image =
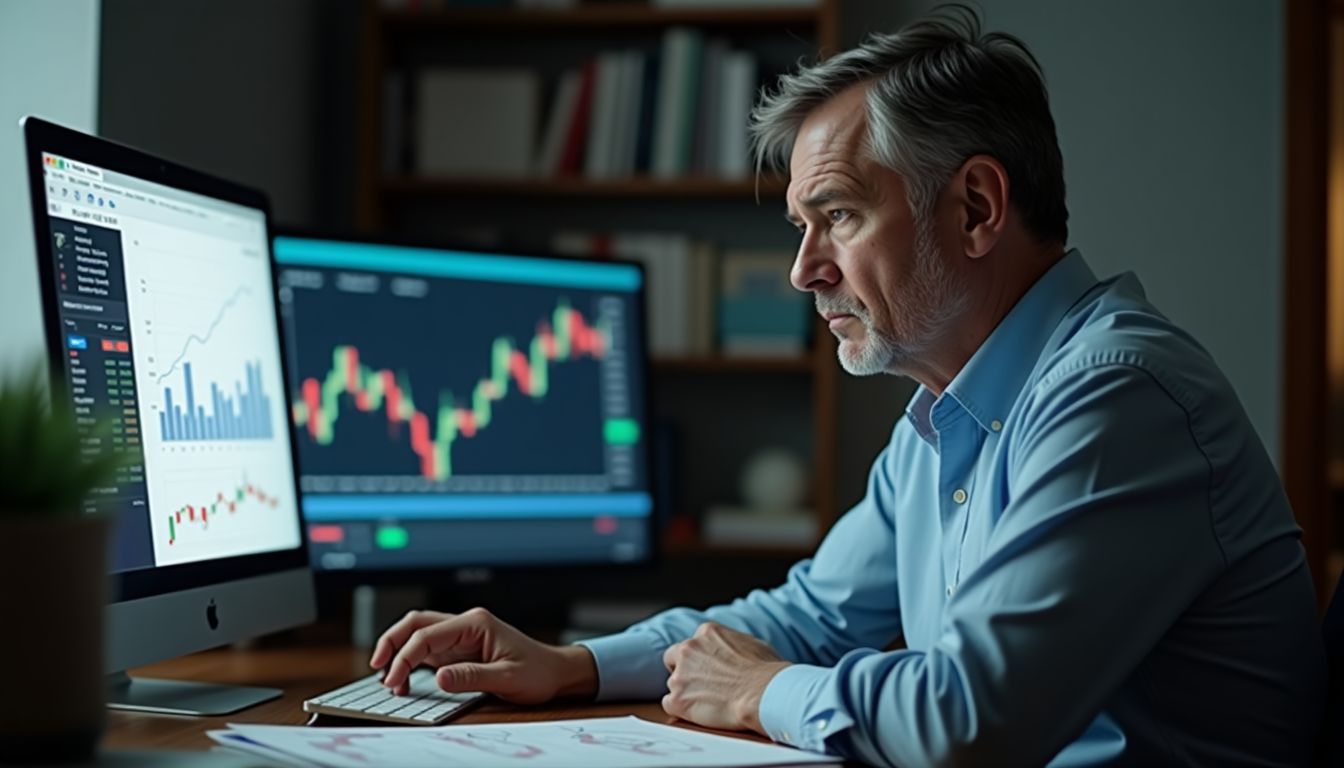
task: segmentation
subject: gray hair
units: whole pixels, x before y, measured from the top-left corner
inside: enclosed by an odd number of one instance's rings
[[[1065,204],[1063,166],[1042,69],[1025,44],[1013,35],[995,32],[982,35],[978,13],[964,5],[948,5],[892,34],[871,34],[860,46],[780,78],[774,90],[766,90],[751,116],[750,128],[758,174],[768,166],[786,169],[800,125],[813,110],[848,87],[867,82],[865,151],[878,163],[902,175],[911,207],[917,220],[927,218],[938,195],[965,159],[977,154],[991,155],[1004,165],[1009,178],[1010,198],[1032,233],[1043,242],[1066,242],[1068,212]]]

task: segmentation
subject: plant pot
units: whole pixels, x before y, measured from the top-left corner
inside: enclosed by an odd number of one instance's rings
[[[8,628],[0,634],[0,659],[5,660],[4,683],[5,696],[0,697],[0,763],[74,762],[91,758],[103,731],[105,716],[103,625],[107,593],[106,553],[108,526],[106,519],[86,516],[26,516],[0,510],[0,542],[5,542],[5,555],[0,558],[0,613]]]

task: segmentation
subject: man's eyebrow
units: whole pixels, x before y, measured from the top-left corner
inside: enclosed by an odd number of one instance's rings
[[[835,187],[830,187],[819,190],[807,198],[801,201],[801,205],[811,208],[817,208],[833,202],[849,198],[851,196],[845,191]]]

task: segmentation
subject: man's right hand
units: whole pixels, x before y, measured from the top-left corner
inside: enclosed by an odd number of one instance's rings
[[[483,691],[515,704],[542,703],[558,696],[596,696],[598,684],[596,665],[590,651],[582,646],[553,646],[534,640],[480,607],[459,614],[412,611],[381,635],[369,663],[374,668],[387,668],[382,683],[399,695],[407,694],[409,673],[423,663],[437,668],[437,684],[447,692]]]

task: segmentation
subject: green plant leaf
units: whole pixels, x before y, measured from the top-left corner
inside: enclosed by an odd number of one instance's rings
[[[36,362],[16,373],[12,372],[0,379],[0,516],[71,516],[81,514],[90,492],[111,482],[128,458],[126,452],[113,449],[110,440],[113,425],[107,418],[100,418],[92,428],[82,425],[69,404],[62,398],[51,399],[41,363]]]

